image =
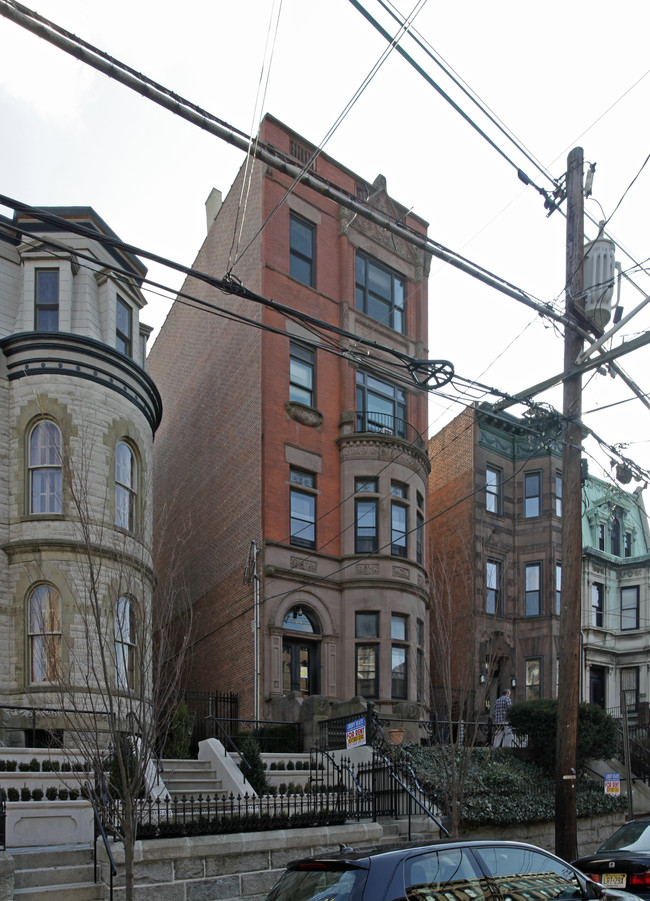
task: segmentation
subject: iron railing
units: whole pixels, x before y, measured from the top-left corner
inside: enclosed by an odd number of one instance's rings
[[[211,736],[207,724],[207,717],[214,717],[230,721],[236,720],[238,716],[238,695],[234,692],[224,692],[192,690],[185,690],[182,695],[189,710],[193,715],[193,728],[190,746],[192,754],[196,754],[200,742]]]
[[[409,422],[389,414],[369,412],[356,412],[356,432],[390,435],[403,439],[423,450],[426,445],[422,436]]]
[[[280,721],[231,718],[212,716],[207,718],[208,733],[205,737],[217,737],[224,742],[224,733],[228,735],[236,745],[239,738],[248,733],[255,738],[262,753],[289,753],[302,751],[302,741],[301,724],[294,721]],[[210,733],[211,729],[216,731]]]

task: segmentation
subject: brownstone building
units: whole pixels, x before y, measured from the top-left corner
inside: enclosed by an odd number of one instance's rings
[[[455,590],[459,595],[452,608],[459,611],[464,602],[470,609],[466,640],[473,649],[468,665],[466,656],[459,665],[474,667],[468,680],[488,707],[507,687],[516,699],[556,696],[559,620],[558,593],[561,587],[561,510],[562,494],[560,424],[550,419],[521,419],[486,408],[470,407],[429,440],[430,466],[428,521],[433,556],[434,584],[459,557],[467,561],[463,578],[455,580]],[[435,659],[432,663],[434,685],[438,677]]]
[[[194,611],[193,652],[187,687],[237,691],[242,716],[297,718],[304,703],[331,711],[333,702],[360,696],[377,701],[383,711],[416,712],[424,697],[428,621],[424,537],[428,461],[426,453],[427,397],[389,350],[420,359],[426,357],[428,254],[276,170],[258,163],[242,168],[225,200],[214,190],[208,201],[208,234],[193,267],[218,279],[229,273],[247,289],[283,305],[283,309],[220,291],[197,278],[188,278],[172,308],[148,360],[164,400],[164,418],[155,443],[155,496],[188,532],[182,555]],[[322,153],[310,166],[311,173],[391,219],[403,221],[417,235],[426,235],[426,223],[390,198],[381,175],[372,185]],[[259,137],[296,166],[307,161],[315,147],[268,115]],[[353,335],[374,340],[378,346],[359,345]]]
[[[432,629],[436,622],[436,601],[440,584],[453,573],[450,611],[457,633],[464,633],[465,656],[458,646],[451,681],[462,685],[463,665],[479,709],[510,687],[514,701],[557,696],[560,607],[562,584],[562,422],[557,415],[517,418],[486,406],[468,408],[429,441],[430,464],[428,522],[432,560]],[[636,716],[647,710],[650,663],[648,648],[650,596],[650,538],[641,487],[631,492],[586,473],[583,478],[581,640],[580,698],[616,710],[624,697],[629,715]],[[434,686],[440,679],[440,666],[432,661]]]

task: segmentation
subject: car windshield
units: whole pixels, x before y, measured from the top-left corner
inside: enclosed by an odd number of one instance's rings
[[[611,836],[599,849],[599,853],[605,851],[623,850],[636,851],[650,851],[650,823],[635,822],[631,822],[624,825]]]
[[[361,869],[334,869],[325,867],[321,869],[314,868],[290,870],[285,873],[267,897],[267,901],[360,901],[368,871]]]

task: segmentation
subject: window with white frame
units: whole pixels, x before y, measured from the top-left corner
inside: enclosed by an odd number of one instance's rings
[[[134,688],[135,678],[135,659],[136,637],[134,607],[133,602],[127,597],[119,597],[115,609],[115,684],[117,689],[126,690]]]
[[[486,614],[503,616],[502,604],[501,583],[501,562],[494,560],[486,560]]]
[[[118,442],[116,446],[115,463],[115,525],[129,531],[133,531],[135,526],[135,516],[137,493],[136,463],[134,452],[126,442]]]
[[[525,616],[537,616],[541,615],[541,577],[542,567],[541,563],[531,563],[525,565]]]
[[[379,647],[375,644],[357,644],[355,648],[356,695],[365,698],[377,698],[379,694]]]
[[[592,626],[600,628],[603,627],[604,621],[604,583],[594,582],[592,585]]]
[[[29,436],[28,462],[29,482],[29,513],[34,514],[60,514],[62,510],[62,448],[61,431],[52,420],[41,420],[34,425]]]
[[[524,480],[524,512],[525,518],[531,518],[541,516],[541,471],[532,472],[525,473]]]
[[[42,584],[33,589],[29,597],[29,609],[28,613],[29,623],[30,667],[30,682],[58,682],[61,674],[61,603],[59,593],[50,585]]]
[[[562,575],[562,568],[561,563],[556,563],[555,570],[555,585],[556,607],[555,611],[557,616],[561,615],[561,597]]]
[[[502,470],[487,465],[486,470],[485,499],[487,512],[498,515],[502,515],[502,495],[503,475]]]
[[[407,522],[408,508],[401,503],[391,502],[391,554],[394,556],[407,557]]]
[[[558,518],[562,516],[562,498],[563,486],[561,473],[557,472],[555,476],[555,514]]]

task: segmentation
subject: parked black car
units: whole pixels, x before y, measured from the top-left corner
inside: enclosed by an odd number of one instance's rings
[[[600,846],[596,853],[576,860],[573,865],[594,880],[605,886],[624,890],[650,900],[650,817],[627,822]]]
[[[625,892],[610,891],[586,878],[579,870],[539,848],[526,844],[490,841],[454,842],[445,840],[425,845],[411,845],[357,852],[345,848],[338,854],[316,856],[292,862],[268,896],[267,901],[417,901],[574,901],[603,898],[633,901]]]

